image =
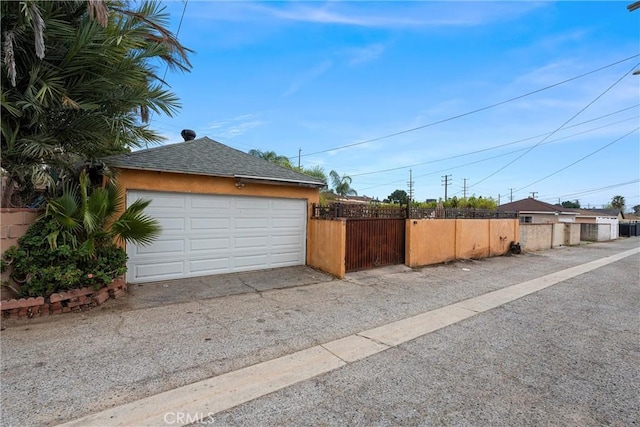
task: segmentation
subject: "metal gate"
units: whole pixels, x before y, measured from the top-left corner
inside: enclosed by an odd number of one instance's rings
[[[346,251],[345,268],[347,272],[393,264],[403,264],[405,260],[405,219],[374,218],[360,219],[349,218],[346,222]]]

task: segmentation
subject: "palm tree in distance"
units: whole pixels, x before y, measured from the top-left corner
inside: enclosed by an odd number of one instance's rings
[[[352,179],[349,175],[344,175],[340,176],[335,170],[331,170],[330,175],[335,193],[343,197],[348,196],[357,196],[357,192],[351,187]]]
[[[278,155],[275,151],[264,151],[253,149],[247,153],[253,156],[266,160],[278,165],[289,169],[293,169],[290,161],[287,157],[282,155]]]

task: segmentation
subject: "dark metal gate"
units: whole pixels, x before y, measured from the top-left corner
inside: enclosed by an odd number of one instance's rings
[[[346,251],[345,268],[347,272],[370,268],[387,265],[402,264],[405,260],[405,219],[374,218],[360,219],[349,218],[346,222]]]

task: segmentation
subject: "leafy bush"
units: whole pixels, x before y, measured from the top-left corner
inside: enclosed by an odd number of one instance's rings
[[[70,245],[59,245],[52,249],[46,237],[57,230],[57,224],[49,217],[45,216],[31,225],[26,234],[18,240],[19,246],[13,246],[4,253],[2,266],[3,270],[10,264],[13,268],[11,276],[17,283],[21,284],[21,296],[26,297],[47,296],[53,293],[75,288],[87,286],[97,289],[111,282],[112,279],[125,273],[127,258],[126,252],[106,238],[97,244],[92,255],[82,250],[74,250]]]

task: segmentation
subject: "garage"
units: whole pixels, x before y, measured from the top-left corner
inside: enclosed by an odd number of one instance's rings
[[[182,142],[108,157],[104,159],[106,166],[115,172],[124,199],[128,207],[138,198],[152,201],[143,213],[159,220],[162,230],[160,236],[148,246],[126,243],[128,259],[126,280],[130,283],[142,283],[256,270],[305,265],[309,238],[307,224],[312,204],[319,203],[320,189],[325,186],[324,181],[275,164],[204,137],[196,139],[186,139]]]
[[[153,200],[145,213],[157,219],[162,227],[162,234],[153,244],[146,246],[127,244],[127,252],[129,257],[127,279],[128,283],[138,283],[299,265],[305,265],[306,231],[306,200],[242,196],[214,195],[140,191],[127,191],[127,205],[140,198]]]

